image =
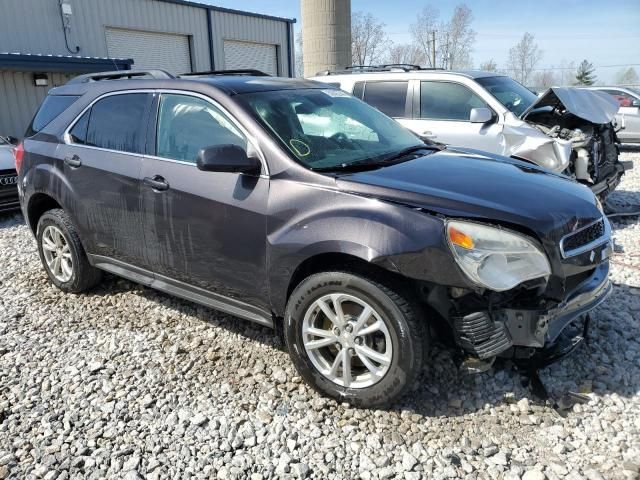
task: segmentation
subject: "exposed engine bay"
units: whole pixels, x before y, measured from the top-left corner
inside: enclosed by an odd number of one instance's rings
[[[539,157],[532,152],[521,151],[514,154],[563,173],[594,189],[594,193],[607,193],[617,185],[620,175],[624,172],[624,168],[618,160],[619,152],[619,143],[613,122],[619,105],[609,96],[600,92],[575,88],[552,88],[539,97],[535,103],[521,115],[521,119],[541,132],[548,138],[555,139],[554,151],[556,162],[547,160],[548,165],[541,163]]]

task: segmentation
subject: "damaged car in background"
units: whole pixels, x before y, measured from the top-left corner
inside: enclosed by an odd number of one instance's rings
[[[410,65],[384,65],[379,67],[353,68],[337,72],[326,72],[312,79],[336,86],[371,104],[427,140],[444,144],[472,148],[528,161],[558,173],[562,173],[588,186],[603,199],[618,185],[625,170],[631,168],[631,164],[619,161],[619,143],[613,122],[618,109],[617,103],[605,93],[568,87],[552,88],[538,96],[509,77],[489,72],[473,71],[460,72],[425,69]]]

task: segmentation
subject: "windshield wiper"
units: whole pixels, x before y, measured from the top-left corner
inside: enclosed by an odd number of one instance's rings
[[[328,167],[324,167],[312,168],[313,171],[322,172],[353,172],[371,170],[377,169],[394,164],[401,163],[397,161],[415,152],[422,150],[439,150],[437,146],[421,145],[417,145],[406,148],[387,156],[368,158],[354,162],[341,164]]]

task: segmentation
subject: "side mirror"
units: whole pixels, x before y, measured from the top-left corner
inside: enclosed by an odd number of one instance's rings
[[[482,124],[490,122],[493,118],[493,112],[488,108],[481,107],[483,108],[475,108],[471,109],[470,114],[470,122],[473,123],[482,123]]]
[[[241,147],[233,144],[222,144],[203,148],[198,152],[196,164],[198,169],[204,171],[242,173],[259,174],[261,170],[261,163],[258,158],[248,155],[246,151]]]
[[[7,139],[12,145],[16,145],[16,146],[20,143],[18,138],[12,136],[8,136]]]
[[[632,102],[631,106],[634,107],[640,107],[640,100],[636,99],[635,98]]]

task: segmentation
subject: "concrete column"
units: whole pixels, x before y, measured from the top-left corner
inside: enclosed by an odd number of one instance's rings
[[[321,71],[341,69],[352,64],[351,53],[351,0],[301,0],[302,31],[303,43],[303,61],[305,77],[312,76]]]

